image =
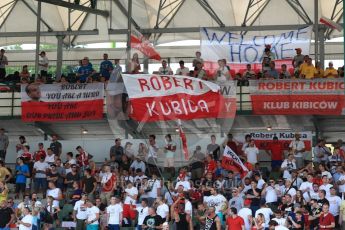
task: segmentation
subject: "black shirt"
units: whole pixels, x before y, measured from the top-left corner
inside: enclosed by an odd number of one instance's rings
[[[66,180],[69,181],[73,181],[69,183],[67,183],[67,187],[70,188],[72,188],[74,180],[75,181],[80,181],[80,177],[78,173],[77,172],[74,176],[70,171],[66,176]]]
[[[85,192],[87,193],[91,193],[93,190],[95,186],[94,185],[95,181],[96,183],[96,179],[92,176],[88,178],[86,177],[83,178],[83,182],[85,186]]]
[[[317,202],[320,207],[324,206],[322,205],[326,203],[329,204],[329,201],[325,198],[321,199],[320,198]]]
[[[260,206],[260,201],[261,197],[260,193],[261,195],[261,190],[257,188],[255,190],[258,194],[259,192],[259,196],[254,198],[250,198],[251,202],[251,206]],[[255,196],[253,190],[254,189],[249,189],[246,194],[252,195]]]
[[[56,141],[57,142],[52,142],[50,145],[50,147],[53,152],[56,156],[59,156],[62,148],[62,144],[60,142]]]
[[[143,224],[147,226],[146,230],[152,230],[156,229],[153,227],[161,226],[159,225],[163,224],[163,220],[162,220],[161,216],[158,215],[152,216],[149,215],[145,217]]]
[[[180,213],[178,214],[179,216],[179,220],[180,218],[179,222],[176,222],[176,229],[181,230],[189,230],[189,225],[187,221],[187,220],[186,216],[187,217],[186,213]]]
[[[13,210],[11,208],[7,207],[5,208],[1,208],[0,211],[0,228],[5,228],[5,227],[9,222],[11,219],[11,214],[13,214]]]

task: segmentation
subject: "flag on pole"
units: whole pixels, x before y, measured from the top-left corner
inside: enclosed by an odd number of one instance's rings
[[[156,51],[147,38],[143,35],[137,30],[133,27],[132,26],[131,33],[131,42],[130,40],[131,47],[138,50],[150,59],[161,60],[160,54]]]
[[[189,160],[189,158],[188,149],[186,136],[182,128],[181,120],[179,118],[178,120],[179,129],[179,133],[182,143],[182,149],[184,156],[185,160]]]
[[[331,28],[331,29],[335,29],[339,31],[339,32],[343,30],[341,29],[343,29],[341,25],[335,22],[328,18],[322,16],[320,19],[320,23],[321,23]]]
[[[247,167],[245,166],[241,160],[233,150],[228,146],[226,146],[224,150],[224,152],[222,160],[222,167],[225,169],[230,170],[235,166],[238,168],[241,174],[241,178],[245,177],[249,171]]]

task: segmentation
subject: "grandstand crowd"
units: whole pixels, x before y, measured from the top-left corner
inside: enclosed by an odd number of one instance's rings
[[[93,161],[93,155],[81,146],[76,146],[75,152],[65,152],[63,145],[54,134],[49,147],[40,143],[36,146],[27,142],[25,136],[20,136],[16,145],[17,159],[15,167],[6,166],[6,153],[9,143],[5,130],[1,128],[0,134],[0,229],[16,228],[27,229],[135,229],[218,230],[227,229],[231,230],[298,229],[312,230],[317,229],[345,229],[345,203],[344,199],[345,185],[345,145],[341,139],[333,145],[333,150],[326,146],[325,140],[319,140],[313,151],[313,161],[306,160],[306,146],[299,133],[295,134],[287,150],[276,136],[267,146],[266,153],[259,151],[250,135],[245,136],[245,143],[240,143],[229,133],[225,140],[217,140],[213,134],[205,150],[197,146],[183,167],[175,168],[177,155],[177,144],[168,133],[165,137],[164,146],[158,146],[155,135],[150,135],[147,143],[140,143],[136,149],[130,141],[123,145],[120,138],[115,139],[114,145],[109,147],[109,158],[100,164]],[[242,160],[249,172],[245,172],[235,164],[224,167],[222,162],[224,146],[231,148]],[[271,161],[271,167],[264,167],[258,160],[258,154],[267,154]],[[158,163],[161,158],[165,163]]]
[[[204,62],[201,52],[197,51],[194,59],[192,63],[192,69],[187,68],[183,60],[179,61],[179,68],[174,71],[168,64],[167,60],[162,60],[160,68],[153,72],[154,74],[169,75],[175,74],[194,77],[218,83],[222,83],[231,80],[237,80],[238,85],[245,86],[249,85],[249,80],[260,79],[304,79],[327,78],[335,78],[344,76],[344,67],[334,68],[333,63],[329,62],[325,70],[319,61],[313,65],[312,58],[307,55],[302,54],[301,48],[296,48],[296,54],[291,62],[279,60],[275,61],[275,55],[270,49],[270,45],[267,45],[263,53],[261,64],[249,64],[239,67],[235,64],[237,72],[230,67],[225,59],[221,59],[216,63]],[[49,68],[49,61],[44,50],[40,53],[39,66],[40,75],[36,78],[31,75],[26,64],[24,65],[21,72],[17,71],[6,76],[6,65],[8,65],[8,60],[5,54],[5,50],[2,49],[0,53],[0,81],[16,83],[17,85],[30,83],[34,81],[38,83],[86,83],[99,82],[118,81],[120,75],[123,71],[120,65],[120,59],[115,59],[113,63],[109,58],[107,53],[103,54],[103,59],[98,70],[94,68],[88,57],[84,57],[75,68],[73,73],[58,77],[54,80],[48,72]],[[125,73],[136,74],[143,73],[138,54],[134,53],[129,65],[129,70]]]

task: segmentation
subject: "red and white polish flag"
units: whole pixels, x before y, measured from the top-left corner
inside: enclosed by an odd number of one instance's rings
[[[235,166],[238,168],[241,173],[241,176],[242,178],[246,176],[249,171],[248,169],[243,163],[236,153],[228,146],[226,146],[224,150],[224,152],[222,160],[222,167],[225,169],[230,170]]]
[[[137,30],[133,27],[131,29],[131,42],[130,40],[131,48],[133,48],[139,50],[140,52],[146,56],[151,59],[158,60],[158,61],[161,60],[161,57],[159,53],[157,52],[148,39]]]
[[[321,23],[331,28],[331,29],[335,29],[339,31],[339,32],[342,31],[343,27],[339,24],[332,20],[323,16],[320,19],[320,23]]]

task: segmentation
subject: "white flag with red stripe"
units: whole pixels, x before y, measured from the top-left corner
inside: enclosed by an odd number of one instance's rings
[[[131,42],[130,40],[131,48],[133,48],[138,50],[142,53],[151,59],[160,60],[161,60],[161,56],[160,55],[154,48],[151,44],[149,40],[137,30],[133,27],[132,26],[131,33]]]
[[[237,167],[241,173],[241,175],[242,179],[245,175],[246,176],[249,171],[248,169],[243,163],[236,153],[228,146],[226,146],[224,150],[222,161],[222,166],[224,169],[228,169],[231,170],[231,168],[233,165],[237,166]]]
[[[335,22],[328,18],[322,16],[320,19],[320,23],[321,23],[333,29],[335,29],[339,31],[339,32],[342,31],[343,27],[339,24]]]

